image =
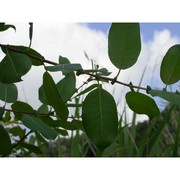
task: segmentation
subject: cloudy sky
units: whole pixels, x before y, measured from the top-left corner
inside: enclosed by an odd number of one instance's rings
[[[40,53],[47,59],[53,61],[58,62],[59,55],[66,57],[73,63],[80,63],[84,69],[91,68],[91,63],[85,58],[84,51],[99,65],[106,68],[112,73],[110,77],[114,77],[118,71],[110,62],[107,52],[107,37],[109,28],[111,24],[109,23],[34,23],[34,27],[32,47]],[[159,77],[159,69],[162,59],[169,47],[177,43],[180,43],[180,23],[140,23],[141,32],[142,48],[138,61],[134,66],[127,70],[122,71],[119,77],[119,80],[125,82],[131,82],[136,85],[138,85],[144,69],[147,64],[145,75],[141,86],[149,85],[153,88],[162,89],[164,86]],[[29,73],[23,77],[24,82],[18,83],[19,94],[18,96],[19,100],[27,102],[37,109],[40,104],[38,100],[38,89],[42,82],[43,68],[39,67],[33,67]],[[28,46],[29,42],[28,37],[28,30],[29,26],[28,23],[13,23],[16,27],[17,31],[16,32],[12,29],[0,33],[0,44],[6,44],[23,45]],[[128,89],[118,85],[113,86],[105,84],[105,87],[112,93],[116,100],[116,102],[124,103],[124,94]],[[85,76],[79,76],[77,87],[88,78]],[[61,73],[54,73],[53,76],[56,82],[57,81],[62,78]],[[1,52],[0,56],[2,60],[4,55]]]

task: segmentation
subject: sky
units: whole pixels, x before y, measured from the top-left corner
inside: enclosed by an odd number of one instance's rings
[[[88,54],[89,57],[93,59],[96,64],[106,68],[111,72],[112,72],[111,77],[115,77],[118,71],[110,62],[107,52],[107,41],[108,33],[111,23],[34,23],[34,27],[32,47],[40,53],[47,59],[53,61],[58,62],[59,55],[66,57],[73,63],[80,63],[85,70],[91,68],[91,63],[85,58],[84,51]],[[142,47],[140,55],[136,64],[129,69],[122,71],[118,80],[125,82],[132,82],[135,86],[139,83],[145,67],[147,65],[143,81],[141,86],[145,86],[149,85],[153,88],[158,89],[162,89],[164,86],[159,77],[159,69],[162,59],[166,52],[171,46],[180,42],[180,23],[140,23]],[[17,84],[19,92],[18,99],[26,102],[32,105],[36,109],[40,106],[40,102],[38,100],[38,89],[42,83],[42,77],[44,70],[42,67],[33,67],[29,73],[23,77],[23,82]],[[23,45],[28,46],[29,42],[28,37],[28,30],[29,26],[28,23],[13,23],[16,27],[16,32],[12,29],[0,33],[0,43],[5,44]],[[114,97],[117,103],[119,103],[119,113],[123,111],[125,100],[124,98],[125,94],[129,89],[119,85],[113,85],[104,84],[104,88],[108,90]],[[83,81],[87,80],[88,76],[77,77],[77,88],[81,85]],[[57,83],[63,76],[59,73],[51,73]],[[1,52],[0,57],[4,57]],[[159,101],[156,97],[155,101]]]

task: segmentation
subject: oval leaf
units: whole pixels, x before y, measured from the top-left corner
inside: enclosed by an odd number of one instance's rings
[[[8,52],[7,54],[1,62],[0,65],[0,81],[4,83],[13,83],[21,81],[21,77],[27,73],[31,68],[31,61],[27,55],[12,52]]]
[[[25,115],[23,115],[21,119],[21,120],[25,126],[34,131],[37,131],[41,133],[44,137],[48,139],[53,140],[57,137],[57,132],[51,128],[51,127],[46,124],[39,118],[31,116]]]
[[[67,102],[72,96],[76,91],[76,81],[74,73],[71,73],[67,75],[66,74],[65,78],[64,78],[60,81],[56,84],[58,85],[56,85],[59,92],[60,93],[62,98],[64,102]]]
[[[43,85],[44,89],[49,105],[51,105],[55,110],[59,117],[63,120],[67,120],[69,112],[67,107],[66,107],[60,94],[59,93],[59,92],[52,78],[48,72],[45,72],[43,76]],[[62,95],[63,96],[63,93]]]
[[[134,65],[136,62],[141,50],[141,46],[140,31],[139,23],[112,23],[112,24],[109,31],[108,40],[108,54],[111,61],[118,69],[126,69]]]
[[[162,98],[176,105],[180,106],[180,95],[170,92],[155,90],[150,90],[149,93],[153,96],[157,96]]]
[[[152,119],[156,116],[159,115],[160,112],[154,100],[148,96],[144,94],[137,92],[128,92],[126,95],[126,100],[128,105],[131,110],[138,114],[145,114],[150,118],[148,119]]]
[[[30,59],[31,59],[32,65],[37,66],[43,65],[43,63],[44,57],[39,53],[33,49],[25,46],[15,46],[9,45],[7,46],[2,46],[1,48],[4,53],[7,54],[7,49],[12,52],[19,52],[21,54],[27,54]]]
[[[114,100],[112,96],[106,91],[101,88],[98,88],[89,93],[85,99],[83,103],[82,110],[82,120],[85,132],[96,146],[100,149],[103,150],[111,144],[114,140],[117,134],[118,130],[118,119],[116,105]]]
[[[180,80],[180,45],[178,44],[173,46],[168,50],[163,59],[160,70],[160,75],[162,82],[168,85],[171,84],[173,84]]]
[[[5,84],[0,82],[0,98],[1,100],[6,102],[8,103],[12,103],[16,101],[17,99],[18,92],[17,90],[17,86],[16,88],[15,84]]]
[[[11,151],[11,142],[10,138],[8,134],[2,125],[0,125],[0,154],[3,155],[8,155]]]

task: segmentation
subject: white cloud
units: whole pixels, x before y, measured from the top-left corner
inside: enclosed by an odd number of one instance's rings
[[[80,24],[70,23],[64,24],[60,23],[58,24],[53,23],[49,24],[45,23],[38,24],[34,23],[34,33],[32,47],[40,53],[47,59],[53,61],[58,62],[59,55],[67,57],[73,63],[79,63],[85,68],[91,68],[91,63],[86,59],[84,55],[84,51],[86,51],[90,57],[102,66],[107,68],[109,71],[113,72],[111,77],[114,77],[118,71],[110,62],[108,57],[107,50],[107,36],[103,32],[90,29],[84,24]],[[145,65],[148,63],[145,75],[143,82],[143,86],[150,85],[157,87],[162,88],[162,84],[159,78],[159,70],[160,64],[165,53],[168,49],[172,45],[180,42],[180,38],[173,36],[168,30],[156,31],[152,40],[145,43],[142,37],[142,50],[138,62],[134,66],[127,70],[123,70],[120,74],[119,80],[125,82],[129,83],[131,80],[133,84],[138,85],[144,69]],[[42,82],[42,76],[44,71],[42,67],[33,67],[31,71],[27,75],[23,77],[24,81],[18,85],[19,91],[19,100],[26,101],[36,108],[40,105],[37,101],[38,97],[38,89]],[[27,24],[15,24],[17,28],[17,33],[13,32],[13,30],[9,30],[0,34],[0,43],[9,44],[15,44],[24,45],[28,46],[28,30],[29,26],[27,22]],[[115,96],[117,103],[120,99],[121,103],[121,112],[124,105],[124,97],[123,95],[124,87],[120,85],[116,85],[114,86],[110,85],[111,88],[115,86],[115,91],[111,89],[111,93]],[[53,77],[57,80],[62,77],[60,73],[56,73]],[[85,76],[77,77],[81,82],[85,80]],[[154,81],[150,82],[153,76]],[[105,86],[109,89],[107,85]],[[128,90],[126,87],[126,91]]]

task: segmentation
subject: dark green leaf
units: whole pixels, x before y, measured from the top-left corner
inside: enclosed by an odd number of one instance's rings
[[[90,92],[85,99],[83,103],[82,112],[82,120],[85,132],[96,146],[100,149],[103,150],[111,144],[114,140],[117,134],[118,130],[118,119],[116,105],[114,100],[111,94],[110,94],[106,91],[100,88],[99,88]]]
[[[6,102],[8,103],[12,103],[16,101],[17,99],[17,97],[18,93],[17,88],[15,84],[5,84],[0,82],[0,98],[1,100]]]
[[[39,99],[43,104],[48,105],[48,102],[45,92],[43,85],[39,88],[38,95],[39,93]]]
[[[5,111],[5,108],[4,107],[0,107],[0,121],[4,120],[2,119]]]
[[[145,114],[151,119],[152,119],[156,116],[158,116],[160,112],[154,100],[148,96],[144,94],[137,92],[128,92],[126,95],[126,100],[128,105],[131,110],[138,114]]]
[[[44,104],[40,106],[38,110],[39,113],[47,113],[48,115],[49,111],[48,106]]]
[[[56,84],[58,85],[56,85],[59,92],[64,102],[67,102],[72,96],[76,91],[76,81],[74,73],[72,73],[67,75],[66,74],[65,78],[64,78],[60,81]]]
[[[164,57],[161,65],[160,74],[161,80],[166,84],[173,84],[180,80],[180,46],[179,44],[171,47],[167,52]]]
[[[0,81],[4,83],[12,83],[21,81],[21,77],[27,73],[31,68],[31,61],[27,55],[12,52],[8,52],[7,54],[1,62],[0,65]]]
[[[64,136],[68,136],[68,134],[67,130],[59,129],[56,128],[55,130],[61,135]]]
[[[0,32],[3,31],[8,30],[6,29],[13,28],[16,32],[16,29],[14,25],[7,25],[4,23],[0,23]]]
[[[44,57],[39,53],[33,49],[28,47],[22,46],[15,46],[10,45],[2,47],[1,46],[2,51],[6,54],[7,54],[7,47],[8,49],[8,50],[14,52],[18,52],[22,54],[27,54],[30,59],[31,59],[32,65],[37,66],[43,65],[43,63]]]
[[[112,23],[112,24],[109,31],[108,40],[108,54],[111,61],[118,69],[126,69],[134,65],[136,62],[140,53],[141,49],[141,45],[140,30],[139,23]]]
[[[32,130],[36,132],[37,131],[39,132],[47,139],[53,140],[54,139],[58,136],[57,135],[56,131],[51,128],[51,127],[46,124],[39,118],[31,116],[25,115],[23,115],[21,119],[21,120],[25,126]]]
[[[157,96],[162,98],[176,105],[180,106],[180,95],[170,92],[155,90],[150,90],[149,93],[153,96]]]
[[[72,120],[71,122],[67,121],[58,120],[58,126],[63,128],[67,130],[80,130],[84,131],[83,124],[82,126],[82,121],[76,120]]]
[[[1,124],[0,127],[0,154],[3,155],[8,155],[11,151],[11,141],[9,136],[7,132]]]
[[[53,120],[51,117],[43,116],[42,115],[41,120],[47,124],[48,125],[52,127],[59,127],[60,125],[60,120]]]
[[[31,144],[23,143],[20,144],[20,145],[25,148],[29,150],[31,152],[37,154],[42,154],[42,152],[38,147]]]
[[[11,106],[14,111],[14,113],[17,119],[21,119],[23,112],[26,113],[34,113],[34,111],[32,107],[28,104],[24,102],[18,101],[16,101],[16,102],[11,105]]]
[[[54,82],[52,78],[48,72],[45,72],[43,76],[43,85],[45,92],[49,105],[51,105],[55,110],[59,117],[63,120],[67,120],[69,112],[67,107],[66,107],[60,94],[59,93],[55,83]]]

